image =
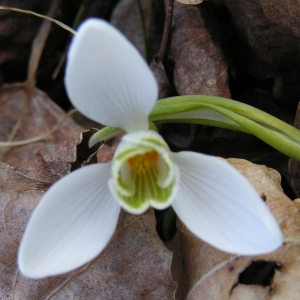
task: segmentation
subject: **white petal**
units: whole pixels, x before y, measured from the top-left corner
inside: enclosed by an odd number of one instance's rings
[[[40,278],[48,276],[61,274],[75,269],[83,265],[97,256],[106,246],[114,232],[117,224],[120,207],[112,197],[108,189],[108,182],[110,175],[111,162],[105,164],[96,164],[82,168],[66,176],[52,186],[46,193],[32,215],[27,227],[20,246],[18,257],[18,262],[21,273],[30,278]]]
[[[120,32],[108,23],[102,20],[90,19],[80,26],[76,35],[72,41],[68,55],[65,82],[67,91],[71,101],[75,107],[88,117],[102,124],[121,128],[128,132],[139,130],[148,129],[148,117],[158,97],[158,89],[156,81],[152,73],[144,60],[138,52]]]
[[[189,229],[197,236],[213,246],[225,252],[236,253],[244,255],[256,255],[270,252],[281,246],[283,238],[279,227],[275,219],[265,204],[251,185],[238,171],[225,162],[215,157],[189,152],[174,153],[175,161],[180,167],[181,180],[178,195],[172,205],[177,214]]]

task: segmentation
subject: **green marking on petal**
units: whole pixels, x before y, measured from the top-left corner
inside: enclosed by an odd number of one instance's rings
[[[169,206],[173,200],[177,191],[179,179],[179,173],[178,168],[174,163],[172,154],[167,145],[159,134],[150,130],[131,133],[124,136],[116,151],[113,161],[112,168],[112,178],[109,185],[111,191],[116,199],[124,209],[132,213],[143,213],[150,205],[158,209],[163,209]]]

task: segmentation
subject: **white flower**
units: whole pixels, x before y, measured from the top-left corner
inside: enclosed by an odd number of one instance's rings
[[[121,207],[132,213],[143,213],[150,205],[161,210],[172,205],[176,213],[194,234],[208,243],[224,251],[245,255],[254,255],[266,253],[274,250],[282,244],[282,234],[274,218],[255,190],[238,171],[225,162],[217,158],[192,152],[171,153],[168,147],[159,134],[148,129],[148,117],[157,100],[158,90],[154,77],[143,59],[131,44],[114,28],[103,20],[90,19],[82,24],[72,42],[68,55],[65,81],[68,94],[75,107],[88,117],[103,124],[124,129],[128,134],[124,136],[111,162],[87,166],[71,173],[57,182],[46,192],[31,217],[20,245],[18,260],[20,270],[26,277],[39,278],[63,273],[76,269],[96,257],[106,246],[115,230]]]

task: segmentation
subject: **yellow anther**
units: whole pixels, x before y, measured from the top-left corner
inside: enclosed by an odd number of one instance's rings
[[[158,154],[156,151],[152,151],[141,155],[137,155],[127,160],[130,167],[138,173],[140,173],[146,171],[152,167],[153,165],[157,163],[158,159]]]

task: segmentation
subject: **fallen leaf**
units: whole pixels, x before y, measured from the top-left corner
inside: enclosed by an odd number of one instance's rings
[[[68,140],[48,150],[38,150],[36,154],[24,160],[16,169],[23,174],[31,178],[37,178],[44,183],[48,187],[65,175],[69,173],[71,169],[75,170],[77,168],[81,167],[82,162],[87,159],[93,150],[88,151],[84,145],[87,142],[86,133],[82,131],[82,133],[75,135],[73,139]]]
[[[278,0],[270,1],[266,0],[254,1],[241,0],[243,1],[231,0],[224,0],[227,8],[236,29],[237,35],[240,36],[240,41],[244,43],[242,56],[240,56],[239,62],[245,62],[242,67],[255,76],[264,79],[276,76],[275,85],[273,91],[275,100],[283,106],[295,111],[299,101],[299,73],[298,66],[300,62],[300,32],[299,27],[300,7],[298,1],[294,0]],[[240,44],[235,47],[240,48]],[[260,59],[259,63],[256,56]],[[238,49],[237,54],[239,56],[238,51],[242,52]]]
[[[204,14],[213,17],[214,13],[211,9],[207,10],[207,6],[201,5],[199,7],[184,5],[175,1],[173,13],[173,26],[171,50],[174,56],[175,65],[174,72],[174,83],[179,95],[185,95],[200,94],[217,96],[230,98],[228,82],[227,65],[222,50],[214,38],[214,33],[213,29],[208,27]]]
[[[225,0],[226,5],[237,27],[242,30],[254,51],[266,62],[271,63],[275,68],[283,67],[288,68],[289,66],[293,68],[296,58],[299,62],[300,56],[299,57],[300,22],[299,24],[300,8],[298,2],[293,0],[269,1],[265,0],[257,1],[247,1]],[[293,52],[296,54],[296,57],[291,56]]]
[[[275,171],[264,166],[256,165],[244,160],[236,159],[228,159],[228,162],[238,169],[254,186],[264,199],[279,223],[284,235],[284,245],[273,253],[259,256],[241,256],[228,254],[214,248],[197,238],[178,220],[178,233],[172,245],[174,252],[174,259],[172,265],[172,273],[175,280],[182,283],[179,287],[175,299],[211,299],[218,300],[257,299],[261,300],[282,299],[298,299],[300,290],[298,283],[300,279],[299,269],[300,239],[299,231],[300,227],[300,200],[291,201],[282,191],[280,184],[280,175]],[[249,283],[248,275],[242,280],[242,274],[248,274],[255,264],[271,267],[269,278],[264,286],[257,280]]]
[[[82,131],[81,127],[75,123],[72,119],[67,117],[64,111],[60,108],[44,93],[37,89],[33,89],[32,94],[28,93],[27,84],[16,84],[4,85],[0,90],[0,142],[15,142],[34,138],[41,135],[46,135],[54,126],[58,125],[59,129],[50,134],[39,141],[35,142],[28,142],[27,144],[16,147],[0,147],[0,160],[12,166],[18,166],[20,162],[36,153],[40,149],[48,149],[68,139]],[[61,124],[57,124],[65,118],[67,118]]]

